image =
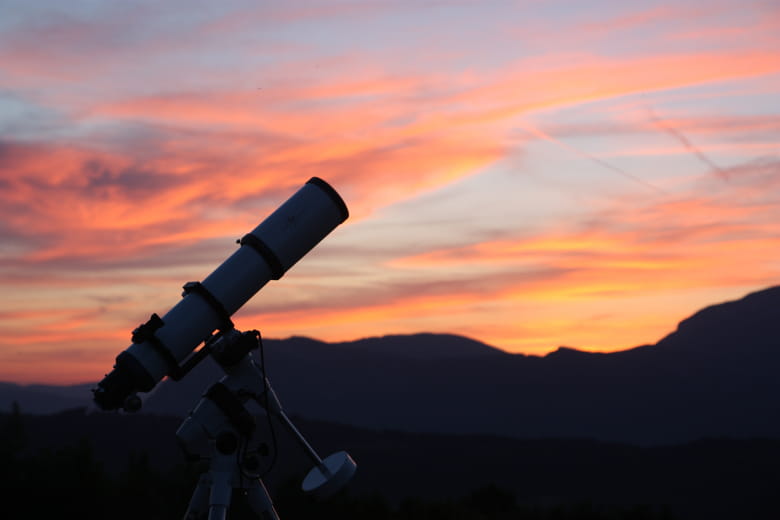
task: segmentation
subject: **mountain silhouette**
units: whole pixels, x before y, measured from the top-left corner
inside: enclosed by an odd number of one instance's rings
[[[586,438],[651,445],[684,442],[705,437],[780,437],[780,378],[775,377],[780,361],[780,287],[773,287],[731,302],[710,306],[682,321],[676,330],[657,343],[611,353],[591,353],[563,347],[543,357],[509,354],[479,342],[460,336],[428,334],[374,338],[342,343],[327,343],[303,337],[263,340],[267,374],[288,413],[312,419],[337,422],[372,429],[430,433],[495,434],[521,438]],[[144,412],[184,416],[196,403],[204,391],[222,375],[215,363],[208,358],[180,382],[164,381],[145,399]],[[246,329],[262,324],[237,325]]]
[[[23,385],[12,383],[0,382],[0,410],[5,411],[9,410],[14,402],[20,404],[26,413],[35,414],[50,414],[74,408],[87,406],[91,398],[91,388],[95,386],[91,384],[65,385],[47,385],[39,384]]]

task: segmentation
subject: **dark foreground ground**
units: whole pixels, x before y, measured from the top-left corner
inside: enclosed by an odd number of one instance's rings
[[[692,519],[749,518],[755,520],[780,518],[780,439],[737,440],[711,439],[676,446],[642,447],[585,440],[557,439],[522,440],[484,436],[449,436],[366,430],[295,419],[300,429],[322,456],[345,448],[358,463],[358,471],[348,488],[328,501],[315,502],[298,491],[300,480],[310,466],[290,438],[277,431],[277,461],[265,478],[282,520],[337,518],[342,519]],[[2,518],[161,519],[182,518],[200,470],[185,463],[174,438],[179,419],[146,415],[86,414],[80,410],[45,416],[30,416],[17,412],[0,414],[0,496],[3,506]],[[241,503],[237,503],[230,518],[241,518]],[[273,459],[273,445],[267,463]]]

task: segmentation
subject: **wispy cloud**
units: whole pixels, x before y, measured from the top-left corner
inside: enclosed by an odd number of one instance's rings
[[[315,2],[274,4],[200,3],[197,9],[171,4],[74,3],[19,3],[0,22],[0,111],[8,116],[0,125],[0,282],[7,297],[0,305],[0,325],[11,346],[0,348],[0,378],[33,379],[35,360],[56,348],[74,353],[66,369],[75,379],[108,366],[135,322],[176,302],[179,283],[206,276],[235,246],[232,240],[251,229],[313,174],[328,179],[347,200],[352,218],[281,283],[270,285],[240,313],[242,320],[269,324],[271,335],[306,334],[331,339],[435,329],[469,334],[507,348],[539,353],[560,343],[617,349],[639,336],[650,340],[699,303],[776,280],[774,251],[780,123],[774,106],[780,75],[776,5],[699,2],[637,6],[596,1],[586,10],[555,3],[501,3],[489,7],[468,2]],[[716,182],[693,159],[729,182]],[[57,379],[55,368],[40,377]]]

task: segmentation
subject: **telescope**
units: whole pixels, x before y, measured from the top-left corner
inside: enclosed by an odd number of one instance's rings
[[[293,436],[314,465],[302,482],[302,491],[321,497],[335,493],[350,480],[357,466],[347,452],[339,451],[322,460],[285,414],[266,376],[260,333],[256,330],[241,332],[235,328],[231,316],[269,281],[279,279],[326,236],[349,217],[347,206],[337,192],[321,178],[313,177],[253,230],[238,241],[240,247],[202,282],[187,282],[183,287],[182,299],[162,317],[156,314],[132,331],[132,344],[117,356],[113,369],[93,390],[95,404],[102,410],[138,411],[142,404],[138,392],[150,392],[165,376],[178,382],[209,354],[226,374],[209,387],[176,432],[180,446],[191,461],[209,461],[209,470],[202,474],[185,515],[186,519],[225,520],[232,498],[238,492],[258,518],[279,520],[258,471],[265,444],[258,436],[255,419],[246,406],[253,403],[261,407],[268,420],[271,436],[276,444],[271,417],[277,418]],[[261,363],[253,358],[252,351],[260,348]]]
[[[216,331],[228,331],[234,327],[230,317],[269,281],[279,279],[299,260],[348,217],[348,210],[344,201],[332,187],[320,178],[314,177],[252,231],[239,240],[240,247],[202,282],[188,282],[183,287],[182,299],[161,318],[156,314],[133,331],[131,345],[117,356],[113,371],[105,376],[94,391],[94,401],[101,410],[137,410],[142,404],[136,393],[151,391],[166,375],[178,381],[207,355],[207,351],[192,352]]]

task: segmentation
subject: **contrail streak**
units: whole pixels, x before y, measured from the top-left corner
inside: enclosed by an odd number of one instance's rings
[[[701,150],[688,140],[686,136],[657,116],[651,107],[647,107],[651,120],[658,128],[672,136],[682,144],[687,150],[693,154],[702,162],[714,171],[720,177],[726,181],[730,180],[728,172],[717,165],[704,154]]]
[[[559,140],[535,127],[525,124],[524,128],[538,137],[554,143],[563,148],[573,153],[589,160],[624,177],[642,185],[659,193],[666,194],[664,190],[640,178],[599,158]]]

